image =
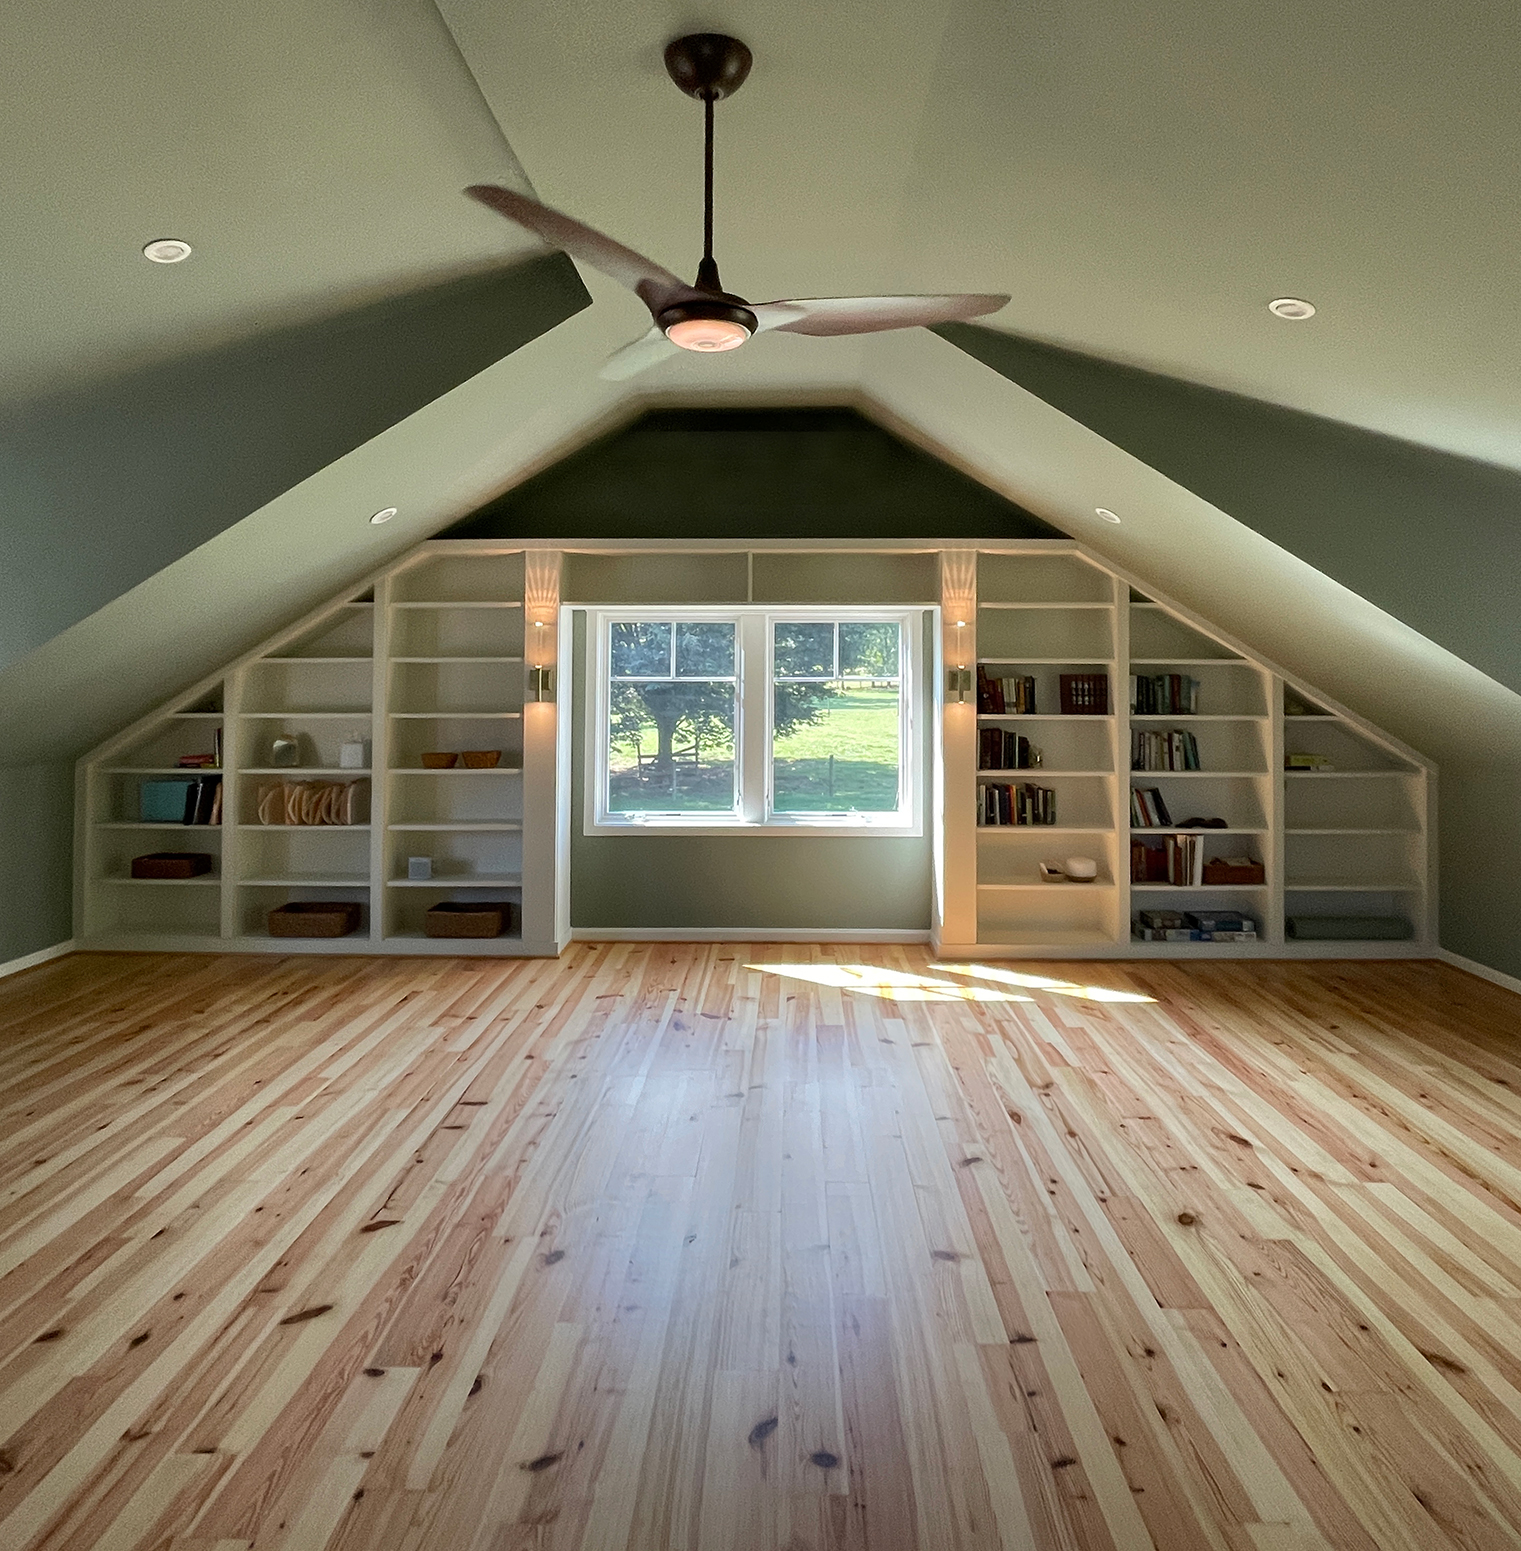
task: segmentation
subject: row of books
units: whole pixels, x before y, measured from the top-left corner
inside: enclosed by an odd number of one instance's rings
[[[1201,766],[1196,739],[1193,733],[1185,730],[1151,731],[1137,729],[1132,731],[1131,769],[1141,771],[1161,771],[1200,770]]]
[[[212,826],[221,824],[223,799],[222,776],[218,774],[200,777],[184,783],[184,796],[183,815],[180,822],[186,825]]]
[[[1204,849],[1198,834],[1170,834],[1163,837],[1163,847],[1155,848],[1154,843],[1132,842],[1132,882],[1164,881],[1175,886],[1198,886],[1203,883]],[[1160,869],[1162,877],[1155,877]]]
[[[978,820],[980,826],[1051,825],[1056,822],[1055,790],[1028,783],[1017,785],[1001,783],[987,783],[980,787]]]
[[[995,770],[1035,768],[1042,764],[1042,750],[1033,746],[1027,737],[999,728],[980,728],[978,740],[978,769]]]
[[[1129,680],[1131,715],[1175,715],[1198,714],[1199,680],[1185,675],[1171,673],[1152,675],[1132,675]]]
[[[1036,715],[1036,682],[1034,676],[998,677],[990,676],[980,663],[977,668],[977,706],[979,715]]]
[[[1251,916],[1231,910],[1183,912],[1156,910],[1142,910],[1133,928],[1133,934],[1138,940],[1172,942],[1203,941],[1230,942],[1254,942],[1258,940],[1258,923]]]
[[[1170,813],[1159,789],[1154,787],[1145,788],[1131,787],[1131,828],[1172,828],[1173,822]]]

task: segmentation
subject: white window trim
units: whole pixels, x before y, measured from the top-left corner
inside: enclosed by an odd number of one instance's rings
[[[923,619],[932,607],[839,605],[797,606],[733,605],[724,607],[678,605],[587,608],[587,676],[583,811],[583,831],[588,835],[788,835],[918,837],[924,834],[924,717],[929,714],[923,677]],[[736,626],[737,674],[736,744],[741,805],[731,818],[712,814],[610,814],[606,808],[610,622],[643,621],[733,622]],[[771,683],[772,624],[779,621],[848,622],[856,620],[898,623],[900,627],[900,806],[896,813],[877,816],[845,813],[778,814],[770,812]]]

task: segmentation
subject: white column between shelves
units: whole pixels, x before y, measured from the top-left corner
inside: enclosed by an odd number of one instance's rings
[[[222,799],[220,934],[224,939],[243,935],[243,902],[239,886],[243,870],[243,851],[239,821],[240,817],[241,767],[243,763],[243,730],[240,717],[247,672],[246,668],[237,668],[227,674],[222,681]]]
[[[978,725],[976,687],[977,635],[977,550],[950,549],[940,552],[941,652],[932,706],[940,734],[941,789],[938,817],[940,835],[937,897],[938,920],[933,923],[936,941],[960,945],[973,945],[978,937],[977,842],[975,811]],[[971,677],[972,687],[961,694],[946,691],[947,670],[963,668]]]
[[[1284,767],[1283,680],[1274,674],[1263,675],[1265,691],[1268,696],[1268,755],[1269,775],[1265,793],[1265,818],[1267,833],[1263,850],[1268,887],[1262,933],[1269,945],[1280,946],[1286,942],[1285,920],[1286,838],[1287,795]]]
[[[393,677],[392,657],[394,580],[397,571],[377,580],[373,590],[371,652],[372,657],[369,882],[369,941],[379,945],[387,935],[388,891],[386,887],[386,864],[394,787],[390,769],[390,712]]]

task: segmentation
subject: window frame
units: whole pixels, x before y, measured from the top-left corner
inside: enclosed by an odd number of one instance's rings
[[[923,672],[923,620],[934,611],[930,605],[676,606],[588,607],[586,668],[590,682],[586,699],[583,832],[589,835],[669,834],[708,835],[816,833],[853,836],[916,837],[924,834],[925,755],[924,732],[928,695]],[[773,807],[773,624],[778,623],[892,623],[899,626],[900,802],[895,812],[875,814],[848,811],[777,813]],[[735,806],[730,814],[662,812],[619,813],[608,810],[611,628],[615,623],[734,623],[736,633]]]

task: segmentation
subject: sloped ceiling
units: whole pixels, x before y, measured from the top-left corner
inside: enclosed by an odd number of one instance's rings
[[[734,29],[757,51],[751,82],[719,111],[718,250],[727,283],[753,297],[963,288],[1012,293],[992,329],[1521,469],[1521,316],[1509,277],[1521,158],[1512,87],[1521,63],[1521,15],[1500,0],[1365,0],[1259,8],[1180,0],[1139,8],[1120,0],[899,0],[699,6],[643,0],[567,0],[539,8],[482,0],[251,0],[231,11],[130,0],[23,1],[6,9],[0,104],[8,201],[0,248],[17,322],[0,344],[0,379],[13,401],[417,288],[540,250],[456,192],[482,176],[527,186],[681,271],[694,267],[700,228],[700,113],[663,78],[660,45],[685,29]],[[1163,475],[953,346],[924,332],[835,341],[769,335],[725,359],[676,358],[629,385],[599,382],[597,363],[648,323],[634,297],[583,271],[592,305],[188,551],[0,673],[8,761],[71,753],[419,538],[430,536],[631,413],[646,394],[661,403],[853,402],[915,431],[1006,497],[1102,550],[1454,768],[1521,758],[1516,695],[1283,547]],[[184,235],[198,250],[180,269],[154,270],[137,250],[157,235]],[[1309,295],[1321,313],[1303,326],[1273,320],[1263,304],[1279,294]],[[364,521],[380,505],[402,508],[384,529]],[[1101,504],[1124,513],[1120,529],[1093,516]]]

